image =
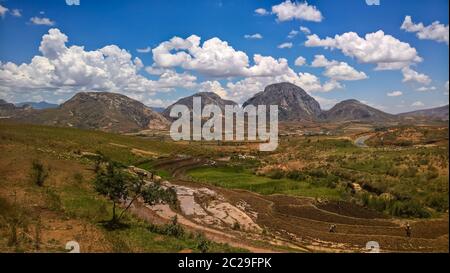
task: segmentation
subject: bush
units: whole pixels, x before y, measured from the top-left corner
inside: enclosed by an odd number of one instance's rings
[[[427,179],[430,180],[437,178],[439,176],[439,172],[438,172],[437,168],[433,167],[435,166],[429,165],[428,164]]]
[[[171,236],[178,238],[182,238],[183,237],[185,233],[183,228],[182,226],[178,224],[177,216],[175,215],[172,219],[171,223],[169,224],[165,227],[166,231],[165,234]]]
[[[427,206],[428,206],[440,212],[444,212],[448,210],[449,202],[449,196],[446,194],[439,194],[435,193],[427,197],[426,202]]]
[[[183,228],[180,224],[178,224],[177,216],[174,216],[171,221],[171,223],[159,226],[160,225],[150,225],[149,228],[150,231],[156,233],[164,235],[172,236],[178,238],[182,238],[185,236],[185,232]]]
[[[49,188],[47,188],[46,191],[46,203],[48,208],[54,211],[62,211],[63,209],[62,202],[60,197],[53,189]]]
[[[389,176],[398,177],[399,175],[399,170],[397,168],[393,167],[392,167],[388,169],[387,173]]]
[[[201,253],[207,253],[209,249],[210,243],[203,235],[199,234],[196,237],[197,244],[196,247]]]
[[[323,180],[322,184],[327,187],[330,188],[336,188],[337,185],[339,181],[339,177],[336,176],[332,174],[328,174]]]
[[[234,222],[232,226],[232,229],[235,230],[240,230],[240,226],[239,222]]]
[[[431,216],[429,212],[422,207],[419,203],[411,200],[407,200],[409,201],[395,201],[391,207],[389,209],[390,214],[394,216],[403,217],[404,217],[427,218]]]
[[[402,176],[407,177],[411,177],[409,178],[415,177],[418,171],[416,167],[413,167],[411,166],[409,167],[405,170],[403,171]]]
[[[82,174],[83,173],[77,172],[76,172],[73,177],[75,182],[79,184],[81,184],[83,182],[84,178]]]
[[[408,140],[399,140],[397,143],[398,146],[407,147],[412,146],[413,144],[413,142]]]
[[[290,179],[298,181],[305,181],[308,177],[307,175],[302,172],[298,170],[294,170],[287,173],[287,177]]]
[[[314,169],[310,171],[309,170],[309,175],[313,177],[320,178],[326,178],[328,175],[326,171],[321,169]]]
[[[282,170],[278,169],[273,169],[267,173],[267,176],[272,179],[280,179],[284,177],[284,172]]]
[[[419,160],[419,164],[422,165],[428,165],[429,164],[429,160],[425,159],[423,159],[423,158]]]
[[[32,166],[31,173],[30,175],[33,182],[37,185],[41,187],[43,186],[45,181],[48,177],[48,170],[45,169],[44,165],[40,162],[36,160],[37,161],[33,161]]]

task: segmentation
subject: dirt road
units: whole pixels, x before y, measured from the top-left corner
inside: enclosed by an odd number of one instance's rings
[[[365,148],[369,147],[365,144],[366,139],[367,140],[372,136],[370,135],[363,135],[365,136],[358,137],[354,142],[355,145],[361,148]]]

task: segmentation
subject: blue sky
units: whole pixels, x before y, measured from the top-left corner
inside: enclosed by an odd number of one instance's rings
[[[15,102],[44,100],[52,102],[62,102],[79,91],[108,91],[119,92],[142,101],[148,105],[163,106],[171,103],[178,98],[199,91],[212,91],[241,103],[272,82],[289,81],[301,86],[318,100],[325,109],[344,99],[354,98],[392,113],[396,113],[448,104],[449,49],[448,44],[448,0],[415,1],[399,0],[381,0],[379,5],[367,5],[365,0],[311,0],[307,2],[250,0],[197,0],[193,1],[135,0],[80,0],[80,5],[68,5],[65,0],[0,0],[0,98]]]

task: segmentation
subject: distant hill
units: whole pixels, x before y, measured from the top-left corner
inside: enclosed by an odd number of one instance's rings
[[[73,127],[87,129],[95,129],[113,132],[131,132],[146,129],[163,129],[168,127],[169,123],[165,118],[140,102],[120,94],[104,92],[83,92],[77,94],[69,100],[54,109],[35,110],[17,116],[13,119],[24,122],[49,125]]]
[[[152,110],[158,113],[162,113],[166,108],[162,107],[150,107]]]
[[[16,103],[15,105],[18,107],[22,107],[28,105],[34,109],[40,110],[41,109],[49,109],[56,108],[60,105],[56,104],[50,103],[43,101],[39,102],[26,102]]]
[[[383,122],[394,121],[398,118],[395,115],[389,114],[375,108],[369,106],[362,103],[357,100],[352,99],[343,101],[337,104],[329,110],[322,112],[320,116],[322,120],[333,122],[361,121],[364,122]]]
[[[9,118],[17,115],[31,110],[31,107],[28,105],[26,105],[19,107],[2,99],[0,99],[0,118]]]
[[[176,102],[165,109],[162,113],[163,116],[171,120],[170,116],[170,112],[173,106],[177,104],[182,105],[186,105],[192,112],[193,102],[193,97],[200,97],[201,99],[202,105],[202,109],[205,105],[212,104],[219,106],[224,112],[224,110],[226,105],[238,105],[234,101],[222,99],[220,96],[212,92],[200,92],[193,95],[180,99]]]
[[[6,102],[5,100],[1,99],[0,100],[0,116],[6,116],[10,114],[10,113],[16,109],[16,106],[14,104]]]
[[[286,121],[316,120],[321,113],[320,104],[300,87],[290,83],[285,82],[270,85],[266,87],[264,91],[256,94],[244,103],[243,107],[250,105],[266,105],[268,110],[270,105],[279,105],[279,121]]]
[[[418,119],[437,120],[441,120],[448,121],[449,119],[449,105],[435,108],[421,110],[404,113],[399,114],[398,116],[404,119],[408,120],[415,119],[420,118]]]

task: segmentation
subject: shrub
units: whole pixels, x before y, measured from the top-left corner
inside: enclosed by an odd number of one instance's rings
[[[394,216],[404,217],[408,217],[427,218],[431,216],[429,212],[422,207],[418,202],[410,200],[406,200],[408,201],[395,201],[391,207],[389,209],[390,214]]]
[[[82,183],[84,178],[82,174],[80,172],[76,172],[73,177],[75,182],[79,184],[81,184]]]
[[[429,161],[430,160],[424,159],[423,158],[419,160],[419,164],[422,165],[428,165]]]
[[[448,198],[450,197],[446,194],[439,194],[436,193],[432,194],[426,198],[426,205],[440,212],[444,212],[448,210],[449,202]]]
[[[397,168],[393,167],[392,167],[388,169],[387,173],[389,176],[398,177],[399,175],[399,170]]]
[[[309,170],[309,175],[313,177],[322,178],[328,177],[326,176],[328,175],[326,171],[321,169],[314,169],[310,171]]]
[[[178,238],[182,238],[183,237],[185,233],[183,228],[182,226],[178,224],[177,216],[175,215],[172,219],[171,223],[168,224],[165,228],[165,234],[171,236]]]
[[[280,179],[284,177],[284,172],[282,170],[278,169],[272,169],[272,170],[268,172],[267,176],[270,178],[275,179]]]
[[[182,226],[178,223],[177,216],[175,215],[169,224],[161,225],[162,226],[156,225],[150,225],[149,228],[150,231],[156,233],[164,235],[171,236],[178,238],[182,238],[185,236],[185,232]]]
[[[30,175],[33,182],[37,185],[41,187],[43,186],[45,181],[48,177],[48,170],[46,170],[44,166],[41,162],[36,160],[37,161],[33,161],[32,166],[31,173]]]
[[[402,176],[407,177],[411,177],[409,178],[415,177],[418,171],[416,167],[413,167],[411,166],[409,167],[405,170],[403,171]]]
[[[49,209],[55,211],[62,211],[62,202],[60,197],[55,190],[51,189],[52,188],[47,188],[46,191],[46,203]]]
[[[307,175],[302,172],[298,170],[294,170],[287,173],[287,177],[290,179],[298,181],[303,181],[307,179],[308,177]]]
[[[202,253],[206,253],[208,252],[210,243],[203,235],[199,234],[196,237],[197,245],[196,243],[196,248]]]
[[[428,180],[431,180],[437,178],[439,176],[439,172],[438,172],[437,168],[433,167],[435,166],[429,165],[428,164],[428,170],[427,175],[426,175]]]
[[[232,229],[235,230],[240,230],[240,226],[239,222],[234,222],[232,226]]]

